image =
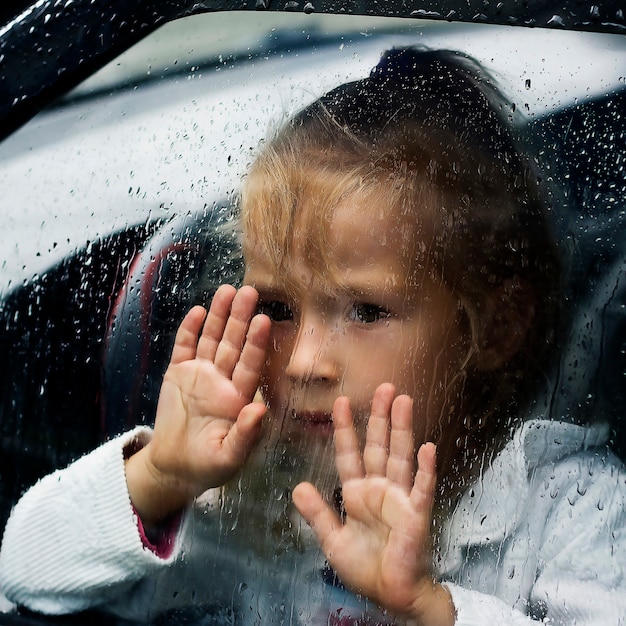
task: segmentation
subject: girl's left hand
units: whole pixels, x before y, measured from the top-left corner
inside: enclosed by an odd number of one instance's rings
[[[367,429],[365,448],[362,456],[347,397],[336,399],[333,410],[337,470],[342,483],[345,514],[344,520],[326,503],[312,484],[302,483],[294,489],[293,497],[296,507],[313,529],[330,564],[343,584],[396,614],[417,619],[418,623],[439,624],[455,624],[455,611],[449,592],[434,581],[431,572],[431,547],[430,534],[436,479],[435,465],[436,451],[434,444],[428,443],[421,446],[417,456],[418,470],[414,477],[414,453],[412,400],[407,396],[396,396],[393,385],[383,384],[376,390]]]

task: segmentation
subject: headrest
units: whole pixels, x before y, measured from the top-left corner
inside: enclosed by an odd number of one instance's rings
[[[103,356],[101,433],[107,438],[141,423],[151,424],[154,418],[159,390],[173,344],[177,327],[187,311],[195,304],[208,305],[217,287],[223,283],[240,284],[243,268],[240,246],[230,203],[225,201],[194,215],[180,215],[163,224],[135,258],[125,283],[113,303],[108,322],[108,337]]]

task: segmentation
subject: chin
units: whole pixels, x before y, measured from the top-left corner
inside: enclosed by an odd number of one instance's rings
[[[279,482],[285,489],[292,489],[300,482],[311,482],[326,496],[332,493],[338,484],[335,462],[335,454],[332,437],[332,423],[329,432],[327,427],[320,428],[316,425],[303,424],[289,417],[281,419],[270,419],[263,433],[255,454],[255,467],[277,486]]]

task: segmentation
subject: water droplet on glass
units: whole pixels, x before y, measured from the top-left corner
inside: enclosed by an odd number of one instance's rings
[[[547,24],[548,26],[557,27],[565,27],[565,24],[561,16],[557,15],[553,15],[548,21]]]
[[[430,19],[441,19],[441,14],[436,11],[431,11],[424,9],[419,9],[411,12],[411,16],[414,17]]]

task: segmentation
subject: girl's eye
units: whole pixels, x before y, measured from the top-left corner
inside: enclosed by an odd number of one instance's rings
[[[292,320],[293,318],[293,312],[290,306],[284,302],[280,301],[260,301],[258,307],[258,313],[267,315],[272,321],[277,322]]]
[[[377,322],[390,317],[391,313],[383,307],[374,304],[364,303],[355,303],[352,307],[348,316],[351,321],[368,324]]]

